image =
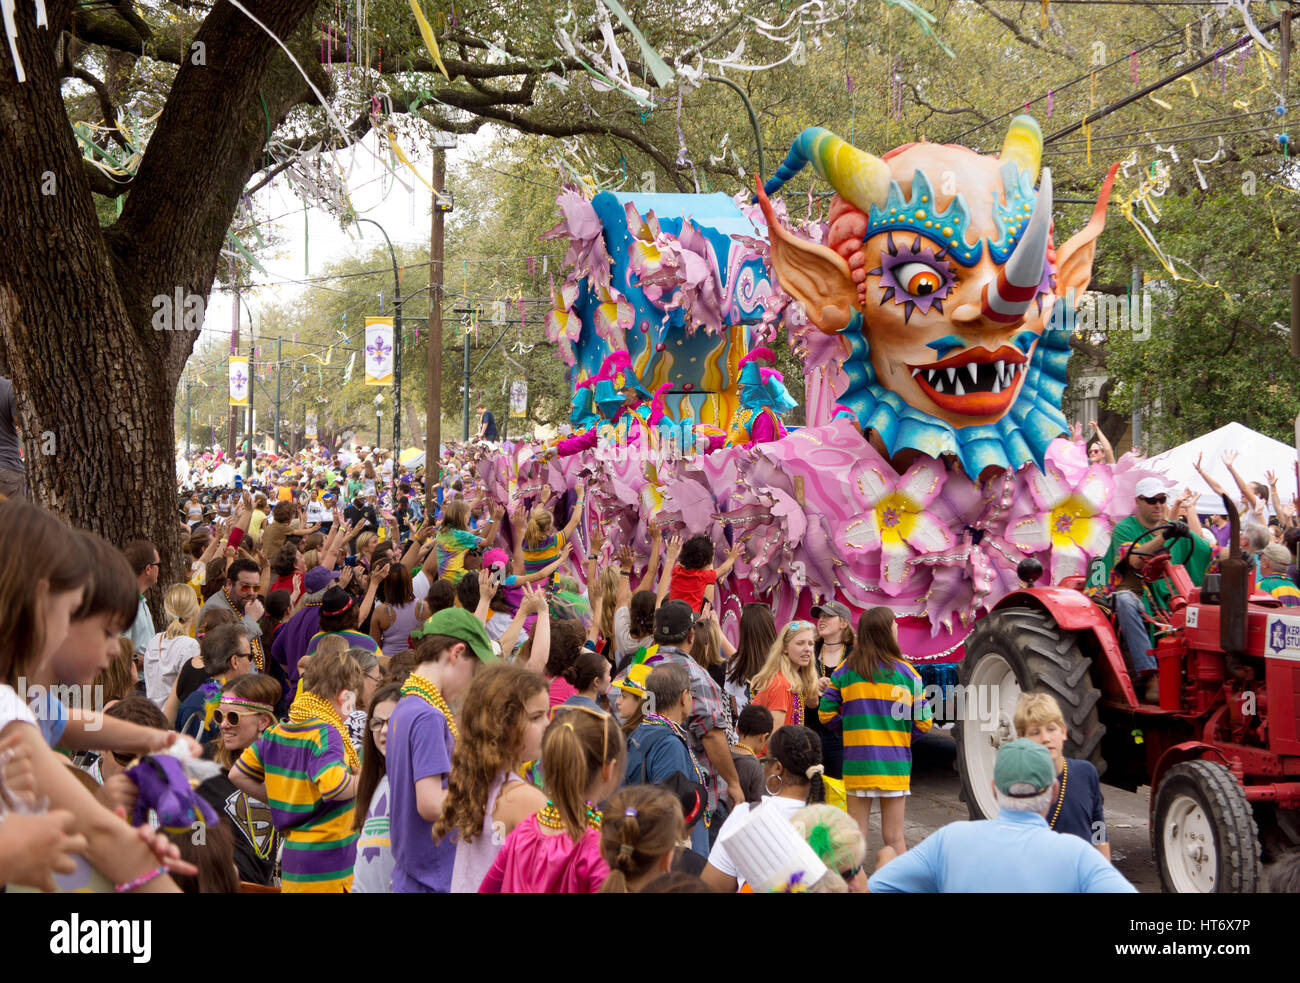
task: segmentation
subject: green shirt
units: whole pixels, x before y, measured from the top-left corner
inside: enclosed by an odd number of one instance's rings
[[[1212,549],[1202,538],[1192,535],[1167,543],[1172,563],[1183,565],[1194,584],[1199,586],[1212,556]],[[1135,516],[1128,516],[1115,525],[1108,550],[1103,559],[1107,578],[1112,571],[1117,557],[1126,547],[1148,531]],[[1152,613],[1149,595],[1153,593],[1162,605],[1168,607],[1169,593],[1167,582],[1161,580],[1149,585],[1143,597],[1148,613]]]

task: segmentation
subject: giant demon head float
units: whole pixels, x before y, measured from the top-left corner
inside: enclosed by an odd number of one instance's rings
[[[1040,169],[1043,141],[1038,124],[1027,115],[1013,119],[999,156],[982,155],[962,146],[912,143],[877,158],[855,148],[822,127],[802,131],[782,166],[757,194],[769,224],[774,272],[781,286],[804,306],[808,319],[819,331],[842,337],[846,386],[838,401],[881,440],[889,456],[908,449],[932,456],[955,455],[972,479],[989,468],[1017,468],[1031,461],[1041,466],[1046,446],[1069,427],[1060,409],[1070,348],[1062,314],[1068,290],[1086,291],[1115,168],[1111,168],[1088,226],[1057,249],[1053,246],[1051,173]],[[799,239],[778,223],[767,197],[799,171],[807,163],[835,189],[825,246]]]

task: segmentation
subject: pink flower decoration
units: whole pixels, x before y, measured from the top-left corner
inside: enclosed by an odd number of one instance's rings
[[[891,596],[898,596],[910,580],[915,556],[950,549],[954,542],[952,532],[927,509],[940,492],[946,475],[943,464],[933,459],[920,459],[899,479],[885,461],[876,458],[861,461],[852,468],[849,484],[858,515],[839,525],[833,540],[843,557],[880,551],[879,588]]]

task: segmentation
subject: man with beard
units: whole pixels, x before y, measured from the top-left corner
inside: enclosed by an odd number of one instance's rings
[[[259,622],[264,613],[263,605],[257,596],[261,580],[260,570],[256,561],[241,556],[232,562],[226,572],[226,580],[221,589],[208,598],[201,609],[200,620],[208,611],[218,608],[225,608],[232,611],[238,616],[248,635],[255,669],[260,672],[268,671],[267,663],[260,640],[262,634]]]

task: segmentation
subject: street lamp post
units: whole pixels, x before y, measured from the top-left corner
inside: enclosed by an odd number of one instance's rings
[[[402,301],[400,285],[399,271],[391,241],[380,224],[371,219],[354,216],[356,223],[364,222],[375,225],[383,235],[388,246],[393,269],[395,285],[394,352],[394,397],[395,411],[393,429],[393,437],[395,461],[393,469],[394,491],[395,496],[397,476],[396,458],[400,457],[401,439],[401,361],[402,339]],[[382,414],[378,410],[377,399],[377,420]],[[375,447],[379,446],[378,435]]]
[[[383,397],[383,393],[378,393],[373,401],[376,409],[376,437],[375,448],[378,449],[381,445],[381,428]]]

